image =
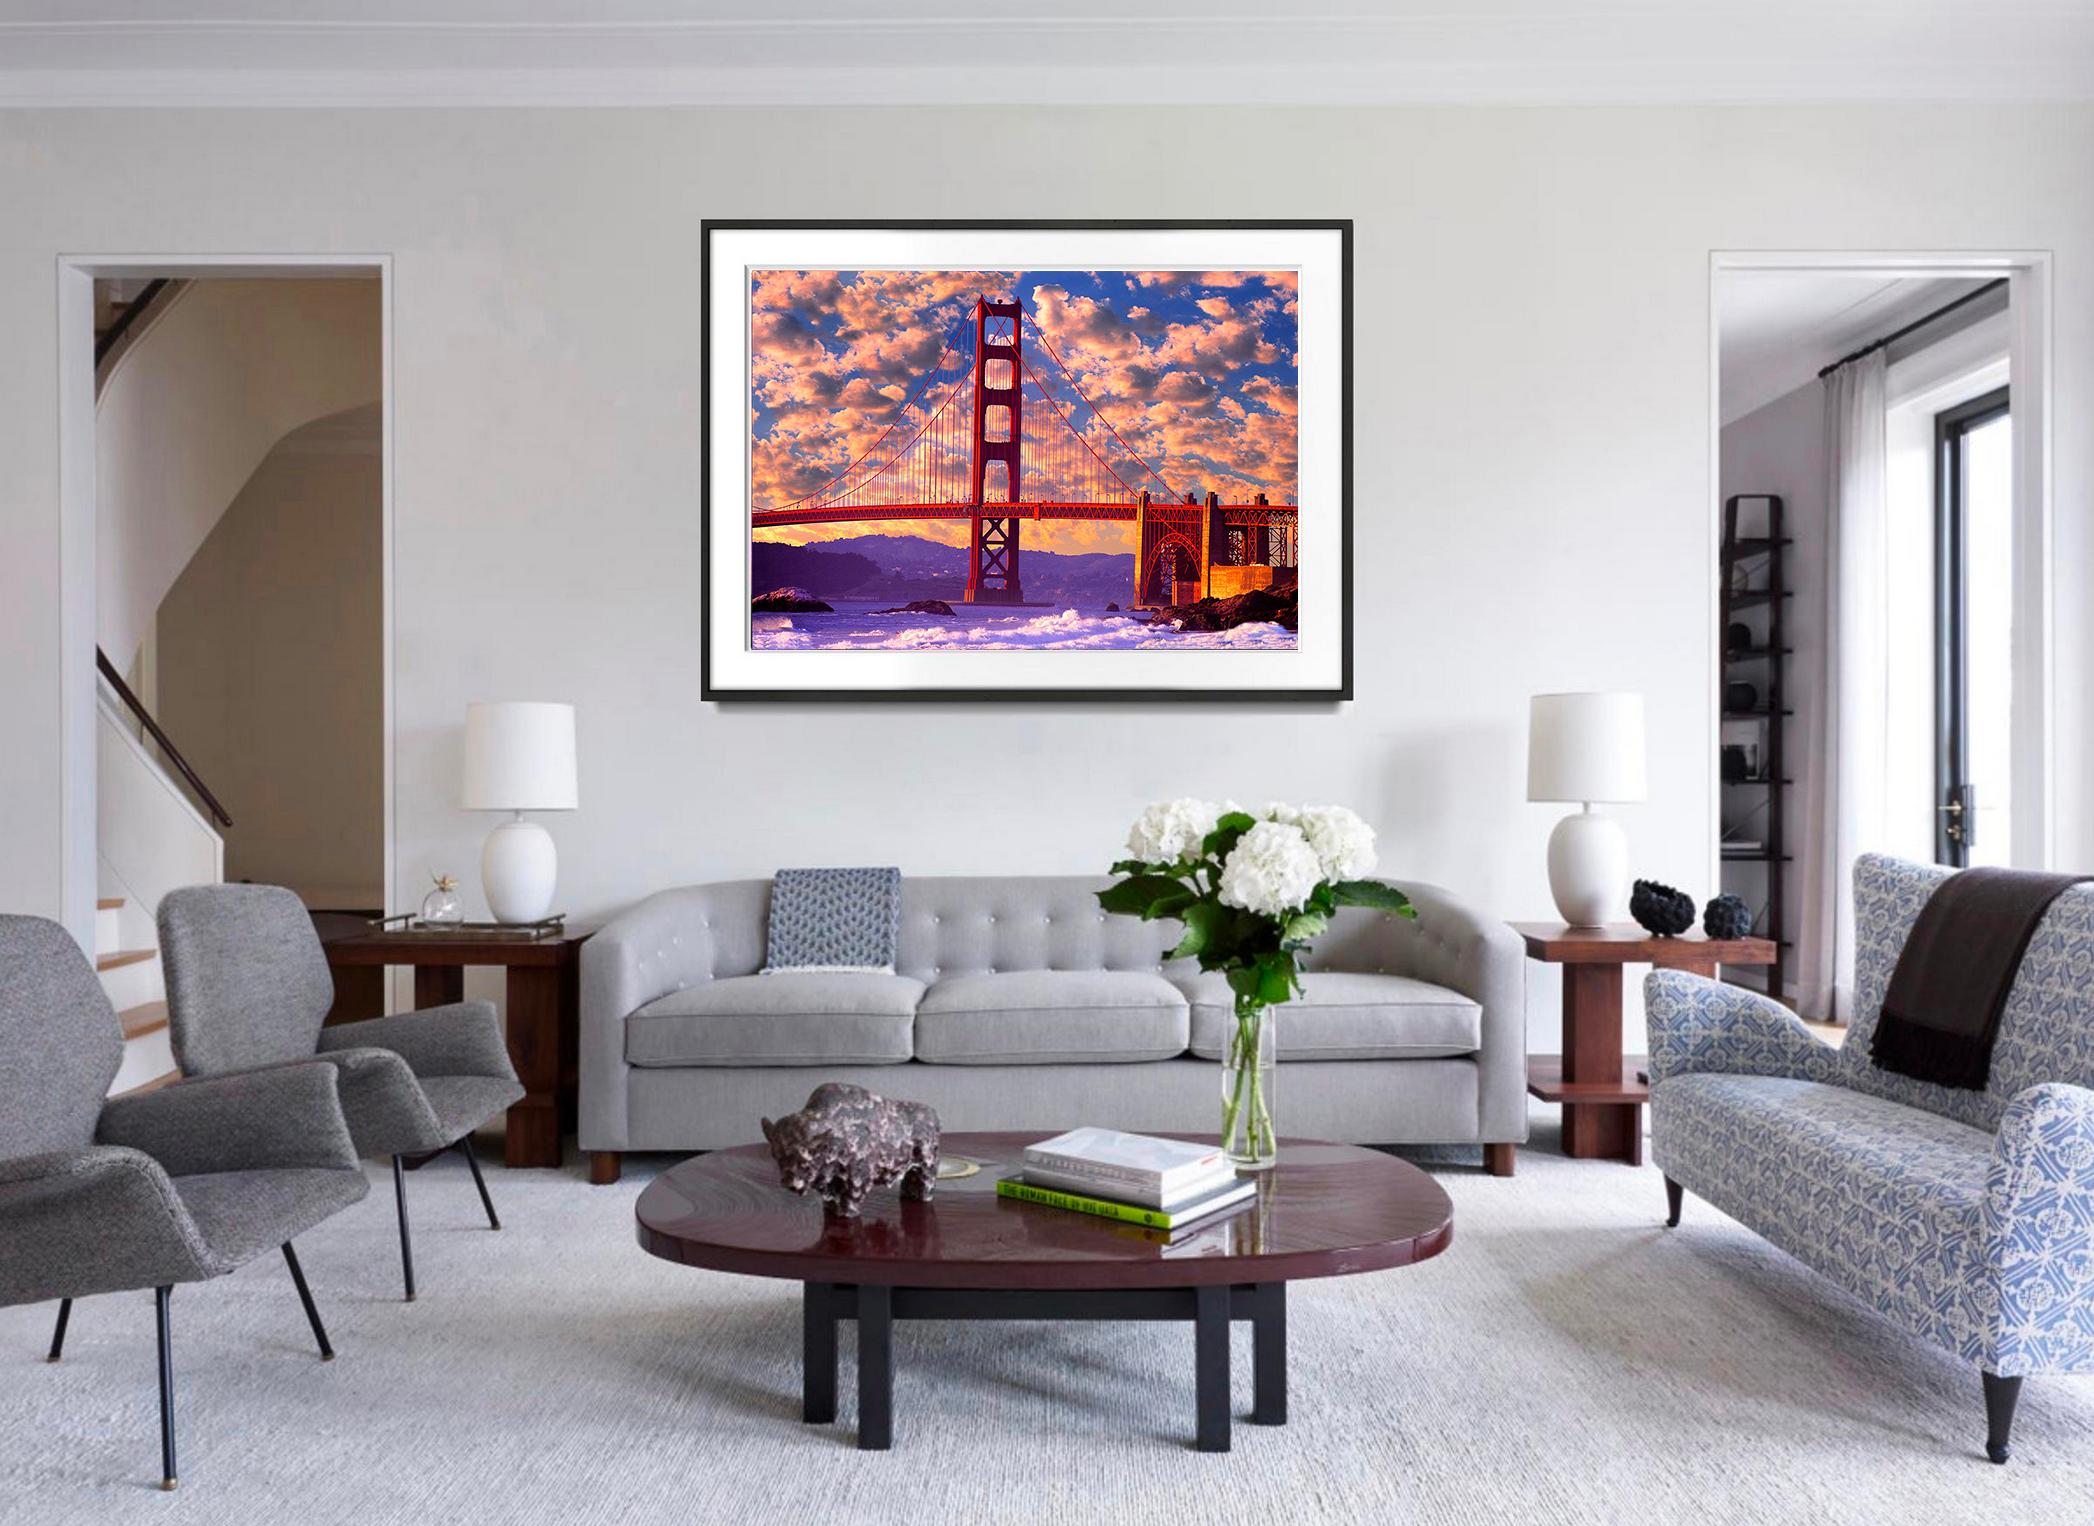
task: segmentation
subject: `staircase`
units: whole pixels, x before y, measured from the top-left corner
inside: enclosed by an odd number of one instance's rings
[[[102,684],[99,700],[97,760],[98,895],[94,951],[98,976],[121,1020],[125,1039],[123,1061],[110,1090],[120,1092],[163,1084],[175,1077],[155,916],[162,897],[181,886],[222,883],[224,841],[219,829],[232,824],[224,809],[111,664],[98,652]]]
[[[178,1078],[171,1047],[163,970],[148,918],[141,935],[139,915],[133,914],[127,897],[115,896],[98,899],[95,922],[95,964],[99,980],[118,1013],[124,1040],[123,1059],[109,1091],[113,1094],[151,1089]]]

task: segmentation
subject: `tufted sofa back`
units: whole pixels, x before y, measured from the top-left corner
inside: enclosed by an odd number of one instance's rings
[[[1848,1086],[1986,1129],[1995,1129],[2007,1104],[2020,1090],[2049,1081],[2094,1087],[2094,885],[2075,887],[2054,902],[2031,940],[2001,1019],[1987,1089],[1981,1093],[1941,1087],[1875,1068],[1868,1051],[1890,977],[1922,905],[1953,870],[1870,853],[1857,859],[1854,876],[1857,969],[1855,1009],[1840,1057],[1842,1079]]]
[[[904,878],[897,972],[929,983],[960,976],[1036,970],[1163,972],[1163,955],[1181,934],[1176,921],[1145,923],[1135,918],[1105,914],[1095,896],[1112,881],[1095,876]]]

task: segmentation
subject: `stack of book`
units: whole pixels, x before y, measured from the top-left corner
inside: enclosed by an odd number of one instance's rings
[[[1021,1172],[997,1182],[999,1196],[1070,1210],[1172,1232],[1250,1199],[1256,1193],[1255,1179],[1238,1176],[1220,1148],[1088,1126],[1073,1130],[1025,1149]]]

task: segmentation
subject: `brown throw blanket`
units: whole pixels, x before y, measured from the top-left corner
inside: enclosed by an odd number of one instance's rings
[[[1992,868],[1962,870],[1942,883],[1921,909],[1892,974],[1871,1044],[1871,1057],[1878,1068],[1949,1087],[1982,1091],[1988,1083],[1992,1052],[2003,1010],[2030,940],[2051,903],[2068,888],[2091,877]]]

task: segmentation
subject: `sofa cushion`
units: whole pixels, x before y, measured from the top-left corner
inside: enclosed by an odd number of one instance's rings
[[[1837,1085],[1775,1076],[1692,1073],[1664,1078],[1651,1092],[1653,1155],[1666,1175],[1909,1327],[1954,1350],[1974,1350],[1984,1325],[1981,1216],[1995,1138],[1982,1130],[1912,1107]]]
[[[920,981],[897,975],[849,972],[808,972],[728,977],[697,983],[643,1006],[626,1020],[626,1057],[634,1066],[781,1066],[900,1063],[911,1059],[915,1008],[925,989]]]
[[[915,1055],[921,1061],[946,1064],[1038,1064],[1154,1061],[1183,1055],[1188,1041],[1188,1010],[1184,995],[1163,977],[1138,971],[1012,971],[956,977],[929,986],[916,1014]]]
[[[1274,1039],[1278,1061],[1405,1059],[1470,1055],[1481,1047],[1481,1005],[1456,991],[1406,976],[1317,971],[1304,974],[1302,992],[1278,1010]],[[1223,974],[1209,973],[1179,980],[1191,1003],[1191,1051],[1201,1058],[1222,1059],[1234,1016],[1234,998]]]

